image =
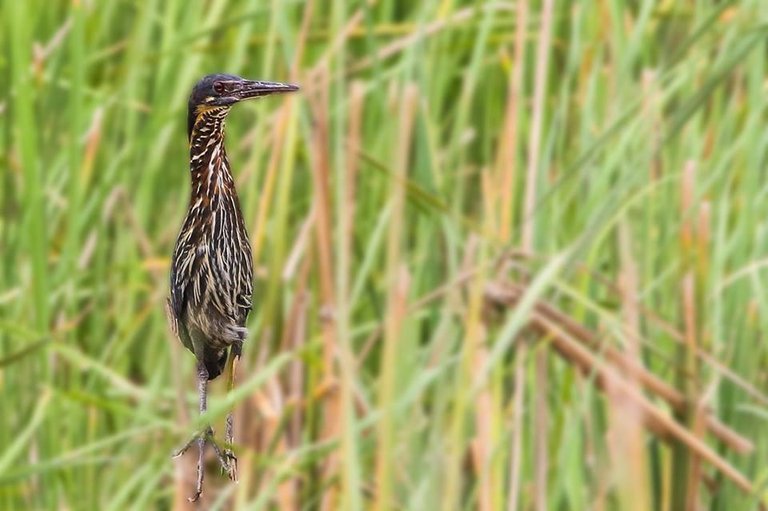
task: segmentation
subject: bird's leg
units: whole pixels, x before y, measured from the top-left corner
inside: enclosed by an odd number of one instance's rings
[[[197,365],[198,388],[199,398],[199,408],[201,416],[207,409],[207,389],[208,373],[207,369],[202,361],[199,361]],[[173,455],[174,458],[182,456],[195,442],[199,443],[201,439],[204,440],[206,436],[212,436],[212,430],[209,425],[201,432],[197,433],[180,449],[176,451]]]
[[[189,498],[190,502],[197,501],[202,492],[204,476],[204,458],[205,448],[208,438],[212,436],[212,430],[209,424],[203,432],[197,435],[198,452],[197,473],[197,479],[195,492],[193,496]],[[199,360],[197,367],[198,386],[199,398],[199,409],[201,416],[207,409],[207,392],[208,372],[203,360]],[[189,447],[189,443],[184,449]]]
[[[226,418],[225,445],[224,455],[228,462],[229,468],[228,475],[231,480],[237,481],[237,459],[233,451],[234,433],[233,413],[231,409]],[[235,342],[230,349],[226,366],[227,376],[227,391],[230,392],[234,389],[237,363],[241,354],[241,345]]]
[[[188,499],[192,502],[197,501],[202,493],[205,467],[204,466],[204,458],[206,445],[211,445],[224,471],[231,474],[232,470],[230,460],[222,451],[215,441],[213,431],[210,425],[206,425],[202,431],[194,435],[180,450],[175,453],[174,457],[180,456],[186,452],[192,444],[196,442],[198,446],[197,476],[195,493]],[[198,362],[197,371],[199,399],[199,409],[201,415],[205,413],[207,409],[207,394],[208,372],[202,360]]]
[[[202,492],[202,488],[204,476],[204,453],[208,437],[213,437],[210,425],[207,425],[204,432],[198,436],[198,451],[197,474],[197,481],[195,493],[193,497],[189,499],[192,503],[197,500]],[[200,415],[203,415],[207,409],[207,392],[208,372],[203,360],[198,360],[197,369],[199,400],[199,407]]]

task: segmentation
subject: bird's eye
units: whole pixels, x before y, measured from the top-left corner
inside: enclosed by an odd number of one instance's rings
[[[217,93],[221,93],[224,91],[225,87],[223,83],[221,82],[216,82],[213,84],[213,88]]]

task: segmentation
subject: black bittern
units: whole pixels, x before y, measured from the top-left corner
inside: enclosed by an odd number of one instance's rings
[[[187,214],[177,239],[172,259],[168,313],[173,331],[183,344],[196,356],[200,414],[207,410],[207,382],[217,377],[226,369],[229,390],[234,386],[235,370],[247,332],[245,323],[252,306],[253,272],[252,252],[224,144],[224,124],[231,107],[240,101],[299,89],[295,85],[261,81],[254,81],[227,74],[214,74],[202,78],[193,88],[188,105],[188,135],[190,151],[191,195]],[[225,444],[223,450],[216,442],[209,424],[175,454],[180,457],[196,440],[198,446],[197,481],[195,493],[189,500],[196,501],[202,493],[205,447],[211,444],[223,469],[233,481],[237,476],[237,460],[233,452],[233,420],[231,410],[227,417]]]

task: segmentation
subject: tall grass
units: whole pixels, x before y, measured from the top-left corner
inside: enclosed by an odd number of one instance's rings
[[[241,482],[233,486],[209,471],[204,503],[210,509],[757,509],[768,482],[768,350],[766,122],[766,2],[584,0],[580,2],[496,1],[236,2],[232,1],[0,2],[0,161],[2,165],[0,200],[0,509],[187,509],[194,460],[171,461],[169,455],[196,427],[193,358],[170,337],[163,312],[170,252],[189,197],[184,126],[187,93],[197,77],[216,71],[301,83],[302,94],[236,107],[228,120],[228,145],[257,264],[256,299],[237,388],[227,396],[223,384],[214,385],[208,417],[221,432],[228,408],[235,406]]]

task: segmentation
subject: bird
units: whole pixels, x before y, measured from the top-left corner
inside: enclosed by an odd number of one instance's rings
[[[170,275],[170,295],[166,302],[166,311],[172,332],[195,357],[200,415],[207,410],[207,384],[227,370],[228,391],[233,389],[237,363],[247,336],[246,321],[252,308],[253,290],[253,259],[248,235],[224,142],[225,121],[232,107],[241,101],[298,90],[298,86],[288,83],[252,80],[229,74],[218,73],[205,76],[195,84],[189,97],[187,123],[191,188],[189,205],[173,251]],[[196,489],[189,501],[197,501],[203,490],[205,448],[210,444],[215,452],[222,469],[233,481],[237,481],[237,459],[233,451],[233,419],[231,409],[226,420],[225,442],[223,448],[218,445],[209,423],[173,455],[181,456],[196,442],[198,447]]]

